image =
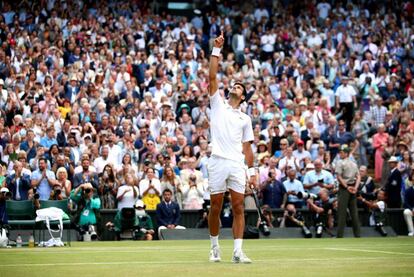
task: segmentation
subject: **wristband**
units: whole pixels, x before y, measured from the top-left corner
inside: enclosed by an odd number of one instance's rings
[[[221,48],[215,47],[214,46],[211,54],[213,56],[219,57],[221,52]]]
[[[247,172],[249,177],[254,176],[256,175],[256,171],[254,167],[250,167],[249,169],[248,167],[248,172]]]

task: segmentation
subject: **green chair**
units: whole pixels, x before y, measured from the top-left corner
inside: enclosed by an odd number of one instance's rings
[[[9,225],[19,225],[30,226],[35,225],[35,221],[34,218],[35,213],[33,203],[31,200],[25,200],[19,201],[9,200],[7,201],[6,202],[6,208],[9,219]]]
[[[8,223],[11,227],[16,227],[16,229],[21,229],[22,226],[28,227],[32,227],[32,232],[35,237],[35,228],[36,224],[35,219],[35,212],[32,200],[23,200],[19,201],[11,200],[6,200],[6,210],[9,218]]]
[[[67,214],[69,213],[68,205],[68,201],[69,200],[66,199],[62,200],[40,200],[40,209],[53,207],[58,208],[62,210]],[[64,219],[63,221],[63,225],[68,227],[67,229],[68,245],[71,246],[71,232],[70,226],[71,228],[71,223],[70,219]],[[57,221],[51,221],[49,224],[54,225],[58,223]],[[44,238],[44,225],[42,225],[42,226],[43,240]]]

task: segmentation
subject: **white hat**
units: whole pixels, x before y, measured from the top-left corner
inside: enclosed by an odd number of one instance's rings
[[[0,85],[4,85],[4,80],[2,79],[0,79]]]
[[[389,163],[394,162],[398,163],[398,161],[397,157],[393,156],[392,155],[388,161]]]
[[[77,81],[77,77],[75,75],[72,75],[71,79],[70,77],[70,81]]]
[[[139,199],[135,202],[135,208],[145,208],[145,205],[143,201]]]
[[[0,190],[0,193],[6,193],[10,192],[8,188],[4,187],[3,186]]]

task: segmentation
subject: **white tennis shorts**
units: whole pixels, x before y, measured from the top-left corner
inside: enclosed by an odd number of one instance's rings
[[[245,193],[246,179],[246,171],[245,166],[243,163],[227,159],[217,156],[211,156],[209,159],[207,169],[208,167],[208,189],[211,195],[216,194],[223,193],[230,189],[236,192],[244,194]]]

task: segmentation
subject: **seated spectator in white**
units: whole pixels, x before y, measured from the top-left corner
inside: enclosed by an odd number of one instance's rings
[[[177,203],[172,201],[172,193],[169,189],[165,189],[163,193],[163,200],[157,205],[156,212],[157,222],[159,227],[158,232],[159,239],[162,239],[161,230],[166,229],[187,229],[183,226],[180,226],[179,224],[181,217],[180,209]]]
[[[106,146],[102,146],[100,152],[100,156],[94,160],[94,163],[93,163],[97,173],[99,174],[104,172],[103,171],[104,167],[110,162],[108,158],[109,150],[110,149]]]
[[[135,180],[131,173],[127,173],[125,176],[125,183],[121,185],[118,189],[117,195],[118,207],[117,205],[118,210],[120,210],[125,207],[129,208],[133,207],[135,203],[139,196],[139,190],[135,185]]]
[[[196,176],[197,184],[202,184],[204,180],[203,179],[202,172],[196,169],[197,163],[197,159],[194,157],[190,157],[188,160],[188,168],[186,168],[182,169],[180,173],[180,177],[184,186],[189,184],[189,179],[190,175],[194,175]]]
[[[183,203],[184,209],[193,209],[198,210],[202,209],[202,205],[204,202],[203,197],[204,193],[204,189],[203,185],[204,184],[197,181],[197,177],[193,174],[191,174],[189,178],[189,180],[188,184],[183,185],[182,194],[183,192]]]

